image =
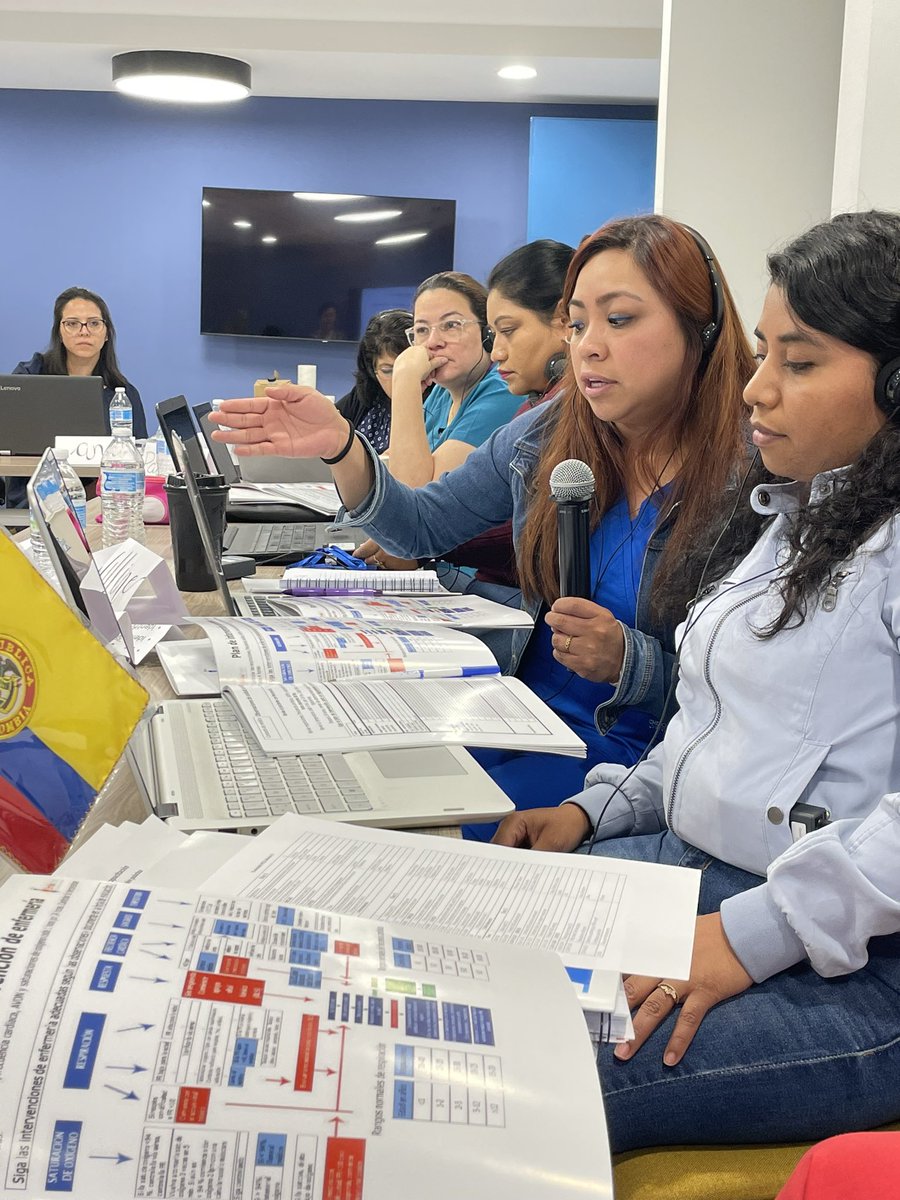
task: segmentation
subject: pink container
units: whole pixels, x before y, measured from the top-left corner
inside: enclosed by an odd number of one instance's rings
[[[145,495],[143,509],[144,524],[169,524],[169,517],[168,498],[164,489],[165,477],[155,476],[147,476],[145,480]]]

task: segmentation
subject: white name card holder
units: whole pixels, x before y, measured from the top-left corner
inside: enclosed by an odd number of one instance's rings
[[[77,471],[79,467],[100,466],[103,451],[111,439],[106,434],[98,435],[91,434],[86,436],[70,435],[56,435],[54,445],[54,449],[67,449],[69,453],[69,463]]]

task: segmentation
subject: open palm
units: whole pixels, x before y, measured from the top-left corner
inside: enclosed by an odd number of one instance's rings
[[[347,424],[331,401],[313,389],[291,385],[267,388],[264,397],[227,400],[222,402],[218,410],[209,413],[209,419],[218,425],[216,440],[234,445],[238,456],[273,455],[297,457],[331,457],[339,452],[347,437]]]

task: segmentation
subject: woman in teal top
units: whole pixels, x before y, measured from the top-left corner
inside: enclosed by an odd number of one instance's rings
[[[414,299],[413,324],[408,333],[409,346],[394,362],[391,436],[387,454],[389,473],[408,486],[420,487],[461,464],[476,447],[514,415],[521,401],[511,394],[490,360],[491,337],[486,318],[487,291],[473,278],[460,272],[444,272],[426,279],[418,288]],[[423,381],[435,384],[424,405],[421,398]]]

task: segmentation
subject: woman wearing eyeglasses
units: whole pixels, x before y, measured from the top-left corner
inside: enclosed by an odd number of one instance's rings
[[[391,435],[388,451],[388,467],[393,477],[412,487],[420,487],[463,463],[470,453],[513,416],[522,401],[511,393],[491,362],[486,312],[487,292],[474,278],[459,272],[443,272],[427,279],[418,287],[414,300],[414,318],[408,334],[409,347],[394,362]],[[423,382],[435,384],[423,405],[421,398]]]
[[[583,788],[587,767],[605,761],[634,763],[660,720],[673,662],[674,631],[697,579],[685,578],[678,590],[668,587],[674,568],[700,537],[723,492],[738,479],[746,457],[742,388],[753,372],[753,358],[730,295],[698,235],[666,218],[655,215],[611,222],[581,244],[573,256],[562,295],[571,357],[559,397],[503,426],[459,467],[421,488],[401,487],[323,396],[292,386],[270,391],[265,399],[226,401],[211,419],[221,426],[215,438],[237,445],[238,454],[320,455],[329,462],[352,525],[362,527],[392,554],[434,556],[510,519],[524,605],[535,618],[534,634],[518,631],[503,669],[520,676],[587,743],[587,760],[536,754],[498,754],[481,760],[517,806],[552,805]],[[588,463],[597,485],[591,516],[591,599],[559,598],[557,517],[548,482],[553,466],[572,457]]]
[[[387,450],[390,436],[394,362],[408,346],[406,332],[413,323],[412,313],[403,309],[391,309],[378,313],[369,320],[358,348],[354,388],[336,403],[337,410],[364,436],[375,451],[380,454]]]
[[[122,374],[115,354],[115,328],[106,302],[97,294],[81,287],[70,287],[56,298],[48,348],[43,352],[35,353],[30,360],[19,362],[14,369],[13,374],[41,375],[100,376],[103,381],[107,412],[106,419],[109,434],[108,407],[116,387],[124,387],[132,405],[134,438],[139,439],[147,438],[146,419],[139,392]],[[25,507],[27,503],[25,492],[25,479],[7,480],[6,507]]]

